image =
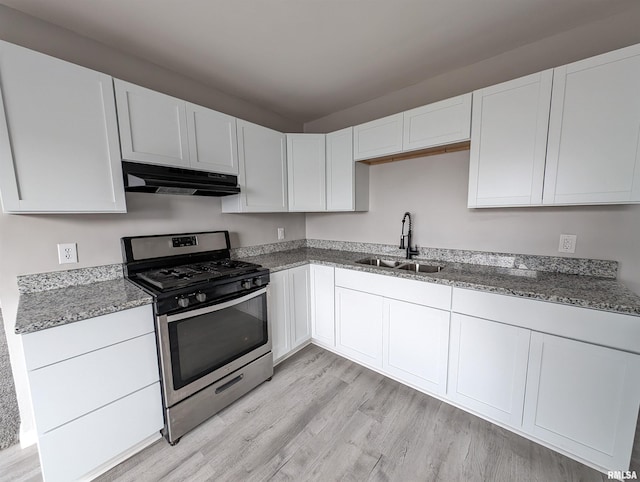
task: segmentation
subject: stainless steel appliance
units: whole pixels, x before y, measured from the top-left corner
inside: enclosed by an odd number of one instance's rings
[[[160,361],[165,421],[164,435],[171,444],[176,444],[183,435],[273,375],[273,362],[268,320],[266,287],[269,281],[269,271],[258,265],[231,260],[229,256],[229,235],[227,230],[173,235],[122,237],[122,245],[126,276],[129,280],[153,295],[156,331]]]

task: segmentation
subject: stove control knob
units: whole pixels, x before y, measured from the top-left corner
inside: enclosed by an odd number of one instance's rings
[[[254,285],[258,287],[262,286],[262,282],[263,283],[261,278],[254,278],[253,281]]]
[[[247,289],[251,288],[251,280],[245,280],[241,282],[241,286],[243,289]]]
[[[177,301],[179,306],[183,308],[186,308],[189,304],[189,299],[186,297],[179,297]]]
[[[206,301],[207,297],[208,296],[204,293],[200,293],[202,292],[196,294],[196,299],[198,302],[202,302]]]

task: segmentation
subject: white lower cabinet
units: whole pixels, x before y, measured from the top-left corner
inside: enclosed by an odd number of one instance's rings
[[[524,409],[524,429],[533,436],[606,468],[626,470],[629,466],[635,431],[640,395],[640,356],[612,349],[545,334],[533,332],[531,340],[531,348],[527,381],[527,392]]]
[[[521,427],[522,418],[529,347],[530,330],[454,313],[451,320],[448,397],[461,405],[486,416],[514,427]]]
[[[384,299],[383,331],[383,367],[384,371],[400,379],[425,390],[443,395],[446,391],[449,326],[450,312],[396,300]]]
[[[148,305],[23,335],[23,344],[38,438],[38,445],[43,476],[46,482],[91,478],[111,467],[116,459],[129,456],[159,436],[163,420],[152,306]]]
[[[335,346],[335,311],[334,288],[334,268],[330,266],[314,265],[310,265],[310,289],[312,340],[332,347]]]
[[[356,360],[375,368],[382,368],[383,302],[383,297],[340,287],[336,287],[335,292],[336,316],[336,347],[339,351]]]
[[[273,360],[277,363],[294,350],[309,341],[311,337],[310,308],[309,299],[310,290],[309,277],[309,266],[307,265],[272,273],[269,286],[269,315],[271,330]]]

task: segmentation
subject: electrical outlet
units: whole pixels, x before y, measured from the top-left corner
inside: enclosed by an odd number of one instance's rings
[[[277,228],[278,241],[279,240],[284,240],[285,238],[285,228]]]
[[[560,234],[560,238],[558,251],[565,253],[575,253],[577,239],[577,235]]]
[[[76,243],[67,243],[65,244],[57,244],[58,252],[59,264],[74,263],[78,263],[77,251],[77,247]]]

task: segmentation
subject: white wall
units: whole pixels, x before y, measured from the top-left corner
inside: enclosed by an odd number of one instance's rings
[[[558,256],[559,234],[577,234],[576,257],[618,260],[620,264],[619,279],[640,295],[640,205],[481,209],[467,209],[467,192],[469,161],[469,151],[382,164],[370,167],[370,211],[362,213],[306,214],[306,238],[369,242],[388,244],[399,243],[403,212],[411,211],[414,223],[414,240],[420,246]]]

